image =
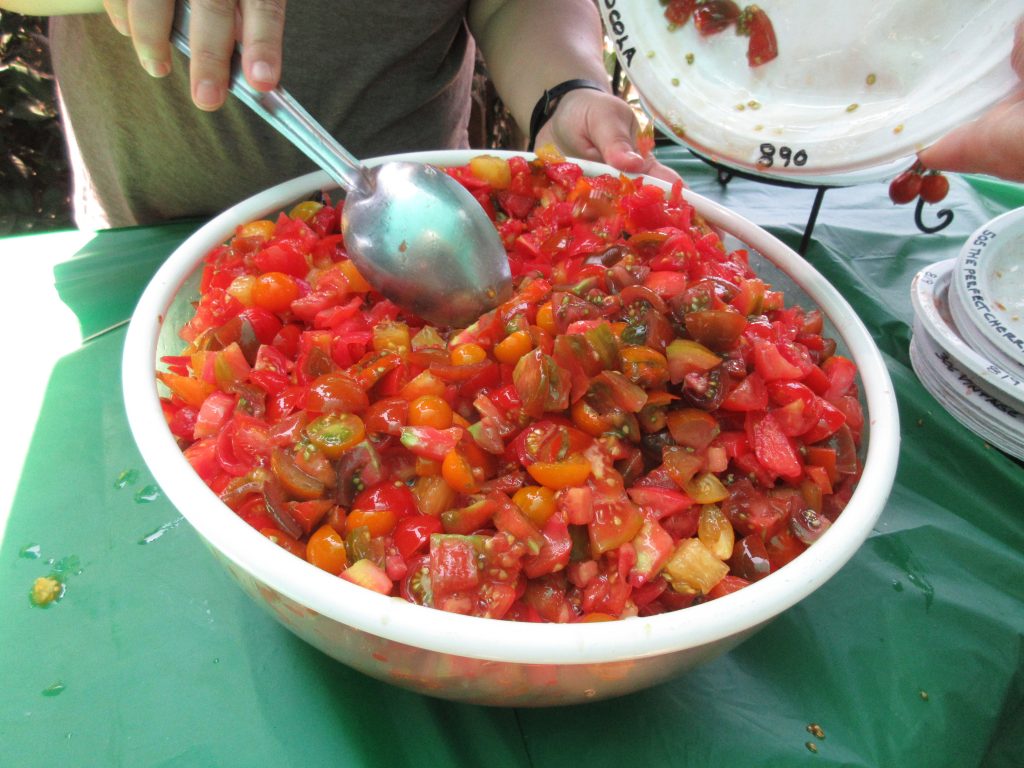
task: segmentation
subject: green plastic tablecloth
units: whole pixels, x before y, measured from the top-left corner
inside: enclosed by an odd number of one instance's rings
[[[197,226],[192,223],[102,232],[77,252],[51,254],[56,295],[76,314],[83,343],[54,363],[16,484],[0,555],[0,765],[11,766],[566,766],[1021,766],[1024,762],[1024,478],[1021,464],[992,448],[946,413],[918,381],[909,364],[911,278],[922,267],[955,254],[968,235],[992,216],[1024,203],[1024,188],[983,179],[954,178],[946,205],[955,213],[952,225],[938,234],[921,234],[909,208],[889,204],[884,183],[828,190],[806,256],[848,298],[875,336],[894,380],[901,414],[902,450],[895,488],[872,536],[839,575],[737,649],[678,679],[630,696],[573,707],[542,709],[484,708],[428,698],[364,677],[303,644],[239,591],[155,485],[129,433],[119,387],[124,321],[156,266]],[[736,178],[723,188],[709,168],[675,147],[659,150],[695,190],[738,211],[798,247],[815,193]],[[43,235],[0,241],[6,274],[67,240]],[[34,580],[57,569],[65,574],[65,596],[45,610],[31,605],[28,594]],[[6,333],[47,344],[46,332],[35,330],[46,306],[30,317],[3,315]],[[18,360],[8,359],[5,378],[18,377]]]

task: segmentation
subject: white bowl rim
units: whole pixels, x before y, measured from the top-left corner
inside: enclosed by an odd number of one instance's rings
[[[812,593],[845,565],[870,534],[893,487],[899,451],[899,418],[894,390],[883,357],[859,317],[837,290],[788,246],[739,215],[685,188],[682,193],[710,223],[727,231],[783,270],[825,311],[857,365],[867,406],[870,433],[862,477],[845,511],[819,541],[782,569],[735,593],[679,611],[613,622],[562,624],[532,624],[462,616],[380,595],[321,571],[269,541],[226,507],[193,471],[168,430],[159,403],[155,378],[156,346],[161,320],[173,297],[209,249],[229,239],[237,224],[264,217],[313,192],[334,186],[325,173],[316,171],[267,189],[221,213],[192,234],[159,268],[140,298],[127,330],[122,367],[124,398],[129,425],[145,461],[161,489],[203,539],[238,568],[295,602],[343,625],[413,647],[471,658],[522,664],[598,664],[666,654],[715,643],[760,626]],[[366,161],[369,165],[395,160],[458,166],[481,154],[533,157],[513,151],[447,150],[391,155]],[[603,164],[574,159],[588,175],[619,172]],[[647,178],[646,182],[668,188],[664,182]]]

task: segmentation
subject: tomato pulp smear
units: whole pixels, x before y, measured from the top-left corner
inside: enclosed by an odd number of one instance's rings
[[[791,305],[752,271],[744,249],[729,250],[680,193],[624,176],[585,177],[578,165],[545,151],[535,160],[481,156],[448,172],[470,190],[493,220],[507,249],[516,289],[514,297],[467,328],[433,328],[374,292],[347,258],[338,224],[343,203],[305,201],[276,219],[248,222],[205,257],[195,316],[180,330],[186,349],[161,361],[166,421],[195,472],[245,523],[312,565],[367,588],[439,609],[484,617],[551,622],[597,621],[676,610],[735,591],[782,567],[815,541],[845,508],[861,471],[858,453],[863,421],[853,362],[837,353],[819,312]]]

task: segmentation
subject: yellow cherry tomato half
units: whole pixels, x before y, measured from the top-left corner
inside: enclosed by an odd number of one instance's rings
[[[487,351],[481,346],[473,342],[456,345],[449,353],[452,364],[457,366],[472,365],[477,363],[484,362],[487,358]]]
[[[591,465],[582,455],[574,454],[562,461],[552,462],[534,462],[527,467],[527,471],[537,483],[550,489],[555,490],[582,485],[591,474]]]
[[[397,522],[396,512],[387,507],[367,509],[352,509],[345,519],[345,534],[350,534],[357,528],[366,526],[372,538],[380,537],[391,533]]]

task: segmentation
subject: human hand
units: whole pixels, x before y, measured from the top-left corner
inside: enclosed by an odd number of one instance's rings
[[[197,107],[207,111],[219,109],[226,99],[230,72],[230,63],[236,41],[242,41],[242,67],[248,81],[256,90],[267,91],[276,86],[280,77],[282,57],[282,43],[286,0],[194,0],[191,5],[190,38],[190,77],[192,98]],[[141,64],[151,76],[164,77],[171,72],[170,34],[175,10],[174,0],[104,0],[104,6],[113,25],[122,34],[131,38]]]
[[[955,172],[988,174],[1012,181],[1024,182],[1024,82],[1021,82],[1010,95],[976,120],[956,128],[937,142],[919,153],[920,162],[929,169]],[[1024,16],[1016,24],[1014,46],[1011,55],[1011,63],[1018,76],[1024,81]]]
[[[591,89],[578,89],[565,94],[550,119],[539,131],[536,146],[552,143],[566,155],[605,163],[621,171],[632,174],[646,174],[671,183],[682,180],[676,172],[657,161],[652,154],[642,155],[637,147],[638,122],[632,109],[623,99],[608,93]]]

